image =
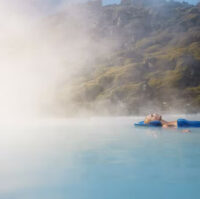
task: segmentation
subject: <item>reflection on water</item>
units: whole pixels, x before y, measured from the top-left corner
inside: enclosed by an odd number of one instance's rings
[[[157,128],[137,128],[133,127],[134,118],[117,118],[113,119],[107,118],[102,119],[88,119],[53,121],[44,121],[24,126],[23,125],[1,126],[0,131],[0,198],[5,199],[95,199],[131,199],[148,198],[157,199],[180,198],[191,199],[200,197],[199,187],[200,183],[200,129],[193,129],[191,134],[184,134],[179,130],[169,130]]]

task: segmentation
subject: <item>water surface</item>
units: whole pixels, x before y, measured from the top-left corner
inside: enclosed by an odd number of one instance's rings
[[[192,133],[181,133],[181,130],[172,129],[150,128],[135,128],[132,123],[141,119],[137,118],[90,118],[88,119],[52,120],[37,122],[26,125],[1,125],[0,130],[0,198],[5,199],[123,199],[187,199],[193,199],[200,198],[200,129],[192,129]],[[199,117],[190,116],[194,119],[200,119]]]

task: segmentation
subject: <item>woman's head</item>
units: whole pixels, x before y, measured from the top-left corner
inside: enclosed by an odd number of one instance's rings
[[[150,114],[145,117],[145,119],[144,123],[148,124],[149,122],[154,121],[159,121],[163,118],[162,117],[160,114],[154,113],[152,114]]]

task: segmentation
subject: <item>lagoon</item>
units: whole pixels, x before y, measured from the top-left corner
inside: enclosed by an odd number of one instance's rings
[[[5,199],[123,199],[189,199],[193,199],[200,198],[200,129],[191,129],[192,133],[182,133],[180,129],[144,128],[134,128],[133,123],[142,119],[137,117],[119,117],[117,118],[93,118],[50,120],[44,120],[32,122],[27,124],[9,125],[1,125],[0,130],[0,198]],[[199,114],[196,116],[187,116],[188,119],[200,120]]]

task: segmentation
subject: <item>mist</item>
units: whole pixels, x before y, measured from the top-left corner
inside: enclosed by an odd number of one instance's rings
[[[170,112],[178,104],[181,109],[183,104],[188,104],[189,98],[185,100],[179,91],[185,83],[174,83],[171,88],[165,88],[163,93],[159,86],[160,79],[156,79],[158,85],[154,81],[157,76],[150,79],[145,78],[144,73],[150,73],[149,77],[153,76],[153,72],[160,70],[161,77],[164,73],[157,66],[164,65],[168,70],[167,74],[171,72],[175,78],[175,72],[180,70],[180,65],[188,64],[192,66],[188,73],[196,81],[187,85],[193,88],[198,84],[198,74],[194,72],[199,62],[195,60],[195,55],[189,56],[182,55],[167,63],[159,61],[167,53],[166,49],[176,44],[180,46],[191,40],[195,42],[198,38],[197,34],[194,36],[190,25],[175,25],[174,33],[169,31],[167,21],[166,28],[164,23],[170,16],[175,21],[173,25],[177,23],[175,14],[170,9],[181,5],[185,9],[192,10],[192,6],[188,4],[168,3],[168,7],[163,6],[165,1],[161,1],[161,7],[154,6],[151,11],[150,7],[141,8],[140,2],[130,6],[124,1],[119,5],[115,5],[102,7],[99,0],[91,2],[77,1],[70,3],[66,1],[60,1],[56,4],[52,1],[28,1],[22,0],[8,1],[2,0],[0,6],[0,18],[1,28],[0,41],[1,45],[0,52],[1,57],[0,62],[0,116],[1,120],[7,120],[21,118],[70,116],[94,114],[99,115],[124,115],[137,114],[155,110],[160,111],[162,107],[171,103],[167,97],[171,95],[177,96],[180,94],[180,99],[172,96],[173,106],[166,111]],[[162,55],[155,58],[153,53],[161,46],[164,50]],[[173,81],[163,78],[162,82],[168,86],[168,82]],[[158,97],[152,89],[161,90]],[[198,32],[196,23],[193,29]],[[153,101],[147,100],[154,95]],[[157,16],[161,16],[158,21]],[[153,93],[148,93],[149,89]]]
[[[35,1],[26,1],[20,0],[18,1],[1,1],[0,8],[0,20],[1,28],[0,41],[1,45],[0,52],[1,56],[0,63],[0,88],[1,92],[0,103],[0,115],[1,119],[6,120],[12,118],[20,118],[35,117],[42,114],[42,111],[53,106],[55,91],[60,83],[69,80],[72,74],[75,74],[88,63],[93,61],[99,54],[106,52],[107,46],[98,51],[95,56],[93,55],[91,60],[91,54],[94,50],[96,44],[91,41],[88,31],[88,25],[92,26],[93,20],[88,18],[88,14],[87,9],[82,8],[73,4],[60,3],[54,10],[48,9],[47,2]]]
[[[59,58],[59,54],[55,52],[52,47],[53,43],[44,35],[46,34],[39,23],[40,17],[38,17],[36,11],[31,9],[31,4],[24,7],[19,6],[6,1],[1,4],[1,35],[0,39],[1,45],[1,58],[0,62],[1,67],[0,71],[1,77],[1,83],[0,87],[1,93],[0,105],[1,115],[2,118],[9,118],[33,116],[37,113],[38,101],[41,95],[49,86],[53,86],[61,69],[62,68],[53,69],[55,65],[59,65],[60,60]],[[20,5],[24,6],[23,1],[20,1]],[[27,8],[29,12],[24,12]]]

